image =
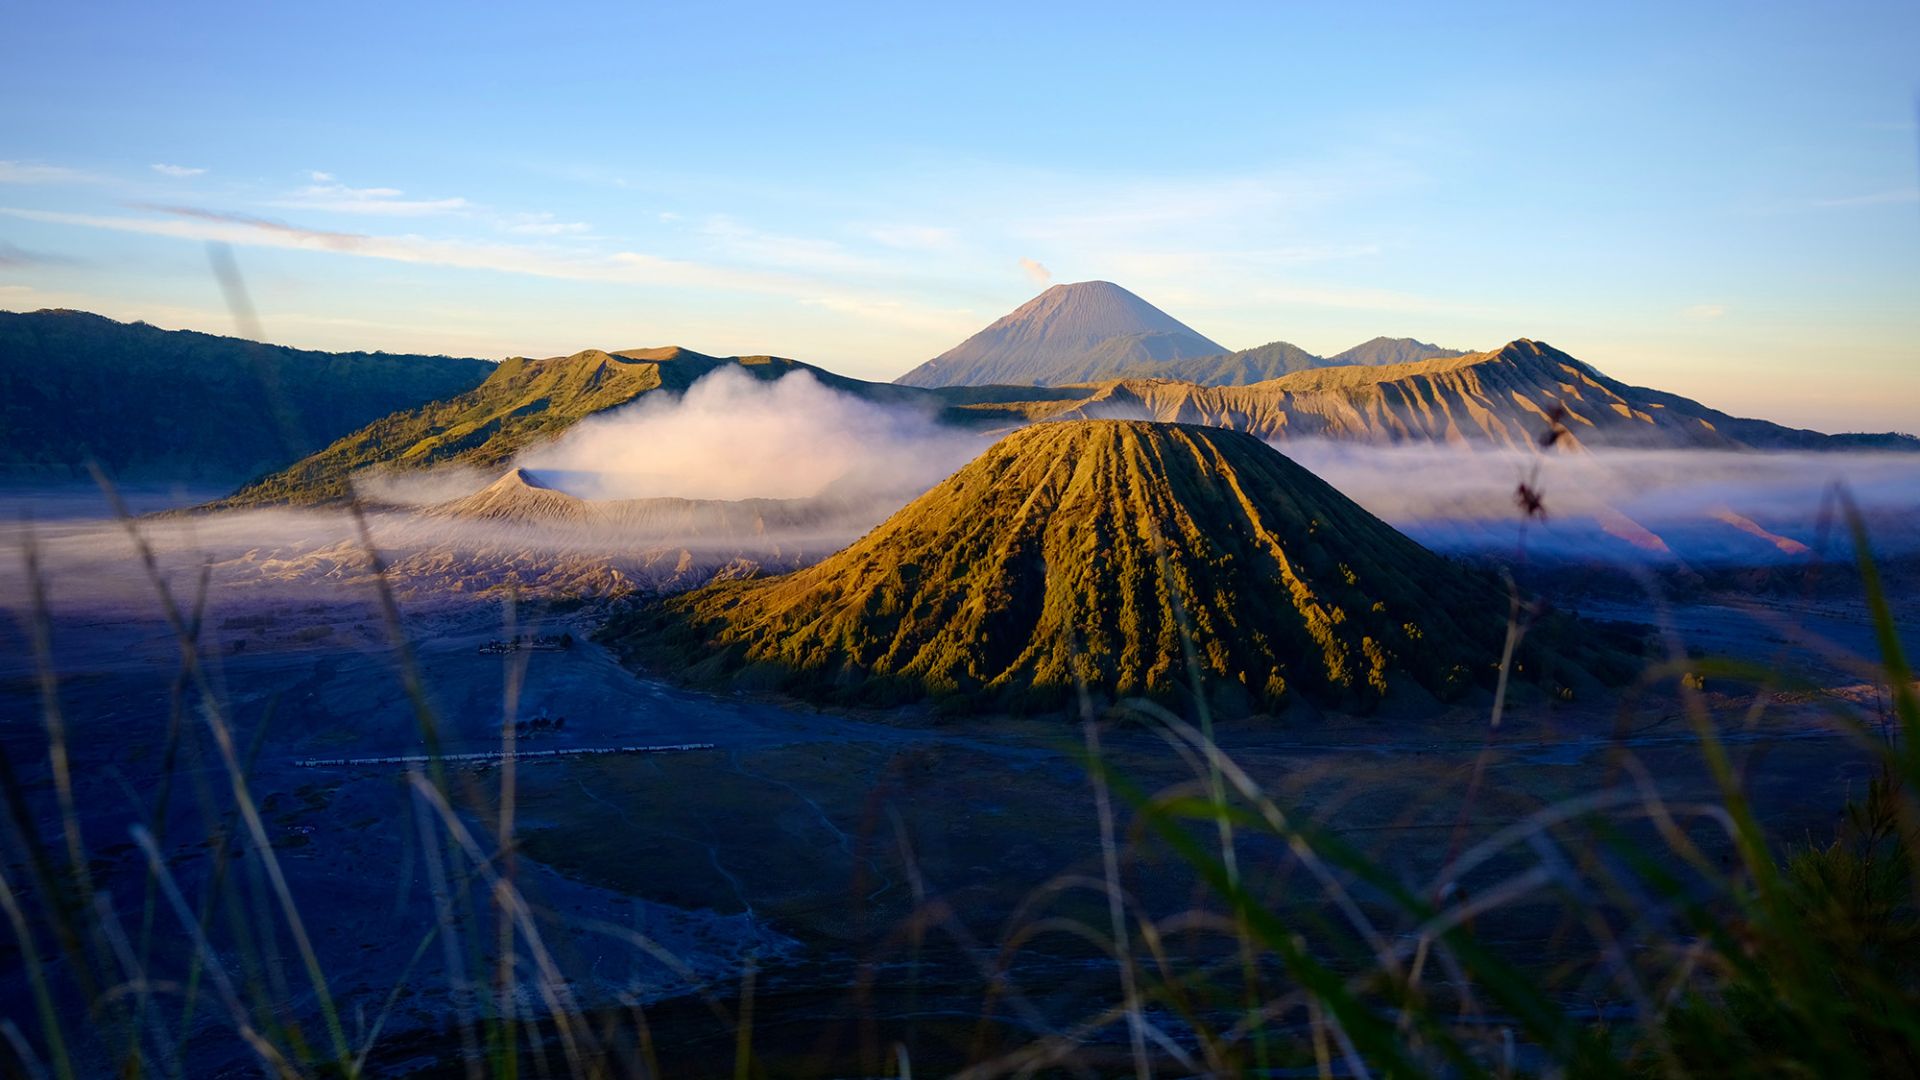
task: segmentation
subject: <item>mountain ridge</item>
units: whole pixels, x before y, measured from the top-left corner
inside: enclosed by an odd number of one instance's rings
[[[1330,356],[1320,356],[1287,341],[1276,341],[1258,347],[1212,356],[1188,358],[1160,364],[1141,364],[1132,369],[1116,372],[1119,377],[1174,379],[1209,386],[1248,385],[1315,368],[1350,365],[1380,366],[1424,359],[1457,357],[1465,352],[1435,346],[1410,338],[1390,338],[1380,336]]]
[[[1431,443],[1535,449],[1559,407],[1565,410],[1558,448],[1570,450],[1610,447],[1725,449],[1915,449],[1920,442],[1896,435],[1832,435],[1730,415],[1675,394],[1628,385],[1547,344],[1523,338],[1491,351],[1379,366],[1353,365],[1311,368],[1260,383],[1232,386],[1206,386],[1154,378],[1117,379],[1070,388],[1083,395],[1077,401],[1057,392],[1044,400],[985,402],[968,406],[976,411],[1001,411],[1024,420],[1125,417],[1211,425],[1247,432],[1272,441],[1311,436],[1374,443]]]
[[[56,477],[76,475],[90,459],[119,479],[163,478],[238,481],[280,468],[386,415],[467,390],[484,381],[495,368],[488,360],[409,354],[319,352],[188,330],[170,330],[64,308],[0,313],[0,471]]]
[[[1325,359],[1289,342],[1275,341],[1257,347],[1209,356],[1188,358],[1170,363],[1155,365],[1141,365],[1131,370],[1118,373],[1120,377],[1165,378],[1205,385],[1240,385],[1262,381],[1323,364]]]

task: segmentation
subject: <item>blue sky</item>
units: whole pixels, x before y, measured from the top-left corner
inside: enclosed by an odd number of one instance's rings
[[[0,45],[0,308],[80,307],[167,326],[232,331],[204,245],[231,243],[269,339],[307,346],[508,355],[676,343],[711,352],[776,352],[866,377],[890,377],[943,350],[1053,281],[1114,279],[1231,348],[1283,339],[1327,353],[1380,333],[1483,349],[1523,335],[1554,343],[1616,375],[1741,412],[1832,429],[1920,428],[1920,4],[1467,5],[875,5],[635,4],[592,6],[369,4],[12,4]]]

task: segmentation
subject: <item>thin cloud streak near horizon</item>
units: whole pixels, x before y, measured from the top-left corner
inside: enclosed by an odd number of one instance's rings
[[[887,295],[837,291],[791,275],[703,264],[629,251],[593,254],[501,243],[431,239],[414,234],[382,235],[313,229],[246,214],[159,204],[138,204],[142,208],[169,215],[164,218],[95,215],[0,206],[0,215],[34,221],[197,241],[331,253],[402,262],[588,282],[658,286],[677,289],[703,288],[780,297],[805,305],[862,312],[863,316],[910,326],[936,325],[949,333],[958,329],[971,314],[912,306]]]

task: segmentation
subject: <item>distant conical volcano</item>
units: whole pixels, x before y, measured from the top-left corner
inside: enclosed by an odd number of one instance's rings
[[[1379,366],[1415,362],[1426,359],[1465,356],[1467,351],[1442,347],[1410,338],[1393,338],[1379,336],[1328,357],[1322,366],[1356,365]]]
[[[1134,421],[1074,421],[1042,424],[1016,432],[847,549],[811,568],[779,577],[712,586],[657,604],[615,632],[644,662],[649,656],[694,678],[847,701],[886,702],[945,697],[1016,710],[1057,705],[1073,696],[1078,676],[1100,697],[1180,696],[1188,686],[1181,627],[1189,627],[1209,696],[1231,710],[1272,710],[1299,694],[1316,701],[1360,706],[1405,687],[1449,699],[1494,676],[1505,636],[1508,599],[1494,584],[1425,550],[1256,438],[1216,428]],[[1535,660],[1528,678],[1555,676]],[[1584,682],[1568,668],[1558,682]]]
[[[1122,287],[1103,281],[1056,285],[947,352],[900,377],[897,382],[912,386],[1011,385],[1058,385],[1108,377],[1151,363],[1226,353],[1225,349]]]

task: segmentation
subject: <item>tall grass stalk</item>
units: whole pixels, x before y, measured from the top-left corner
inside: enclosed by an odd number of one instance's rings
[[[93,474],[130,539],[178,647],[184,668],[200,692],[200,709],[225,766],[234,799],[262,867],[268,877],[288,931],[296,945],[323,1018],[338,1066],[351,1070],[352,1057],[330,987],[267,833],[238,757],[221,702],[202,665],[196,633],[191,632],[153,552],[117,489],[96,465]]]

